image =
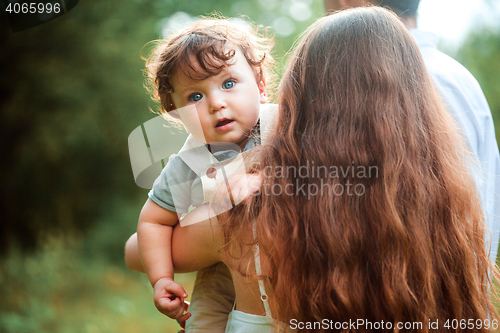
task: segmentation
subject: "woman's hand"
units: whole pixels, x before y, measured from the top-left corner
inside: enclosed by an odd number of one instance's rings
[[[229,177],[227,184],[227,186],[221,186],[217,191],[211,203],[214,211],[219,214],[226,211],[243,202],[252,195],[260,192],[262,184],[262,175],[259,173],[253,173],[251,174],[239,174]]]
[[[235,205],[236,205],[244,201],[253,194],[258,193],[261,189],[263,179],[261,173],[251,173],[253,174],[237,175],[229,178],[229,183],[231,191]]]

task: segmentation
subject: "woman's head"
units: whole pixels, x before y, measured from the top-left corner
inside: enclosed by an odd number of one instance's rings
[[[422,107],[418,105],[433,85],[427,74],[417,46],[407,30],[396,16],[380,8],[360,8],[337,13],[331,17],[325,17],[319,20],[313,25],[302,39],[293,56],[280,86],[280,105],[284,105],[284,110],[297,110],[292,114],[284,114],[292,123],[288,130],[298,133],[297,128],[311,134],[318,128],[327,127],[336,142],[350,140],[358,146],[361,142],[366,149],[373,151],[374,138],[366,137],[368,133],[379,134],[383,130],[392,131],[394,135],[407,135],[402,128],[397,128],[395,122],[406,118],[405,123],[423,121],[419,115],[423,112]],[[359,126],[374,126],[383,124],[383,128],[374,128],[372,132]]]
[[[260,36],[260,32],[249,23],[242,20],[235,20],[212,18],[206,18],[198,21],[189,27],[172,35],[166,40],[161,40],[153,51],[146,64],[148,77],[146,83],[153,99],[160,101],[162,112],[169,112],[176,108],[171,97],[173,90],[172,79],[179,71],[183,74],[194,81],[201,81],[218,74],[226,67],[232,63],[237,49],[242,53],[245,59],[254,71],[257,83],[267,79],[269,87],[270,71],[273,61],[271,54],[272,40],[269,36]]]
[[[279,87],[279,117],[268,145],[262,147],[254,158],[266,171],[261,195],[251,199],[245,209],[237,210],[225,226],[228,241],[245,239],[245,228],[251,223],[256,223],[259,244],[268,265],[266,274],[272,287],[275,311],[281,320],[318,321],[327,318],[336,322],[360,319],[380,322],[419,321],[424,323],[422,331],[427,331],[427,320],[482,318],[497,315],[488,297],[488,270],[491,266],[484,248],[484,222],[475,186],[467,170],[465,147],[426,70],[415,42],[396,16],[385,9],[372,7],[347,10],[318,20],[302,38],[293,55]]]

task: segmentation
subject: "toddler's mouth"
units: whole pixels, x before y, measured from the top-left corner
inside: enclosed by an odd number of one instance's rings
[[[215,128],[218,130],[224,131],[230,128],[231,128],[234,123],[234,120],[225,118],[224,118],[220,120],[219,120],[216,125]]]

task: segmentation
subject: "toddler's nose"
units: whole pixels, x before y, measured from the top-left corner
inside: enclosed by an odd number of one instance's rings
[[[215,93],[210,96],[210,111],[213,113],[220,111],[222,109],[226,108],[227,106],[225,99],[221,93]]]

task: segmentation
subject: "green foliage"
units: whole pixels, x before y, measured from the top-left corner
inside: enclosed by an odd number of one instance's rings
[[[0,132],[1,161],[0,200],[0,253],[16,244],[25,249],[35,248],[41,235],[59,230],[87,232],[99,224],[98,228],[106,228],[105,223],[130,227],[127,233],[132,233],[139,210],[146,197],[146,191],[140,189],[134,184],[128,155],[127,138],[132,130],[154,116],[147,107],[158,108],[151,101],[143,86],[144,61],[140,59],[144,44],[159,37],[158,22],[180,11],[196,16],[216,12],[228,16],[245,15],[260,24],[271,25],[277,17],[288,17],[291,0],[273,1],[236,2],[225,0],[215,2],[171,0],[128,0],[120,2],[89,0],[82,1],[71,11],[54,21],[14,34],[10,33],[5,22],[0,30],[0,108],[2,116]],[[276,38],[276,57],[279,61],[290,47],[297,32],[304,30],[315,18],[323,13],[322,1],[315,0],[311,6],[313,15],[307,20],[294,23],[296,33],[284,38]],[[126,205],[134,207],[127,216],[118,212]],[[278,68],[283,68],[284,64],[279,62]]]
[[[29,30],[9,35],[2,43],[0,58],[2,77],[0,88],[4,97],[0,101],[2,113],[2,174],[9,176],[2,179],[3,246],[15,239],[24,247],[34,246],[41,232],[51,232],[55,229],[85,231],[94,224],[97,218],[108,211],[109,205],[117,197],[138,198],[141,191],[134,184],[128,160],[127,137],[131,130],[153,116],[147,111],[148,97],[142,86],[142,62],[139,57],[139,50],[146,41],[155,37],[153,32],[154,18],[147,18],[143,13],[144,23],[135,29],[129,24],[141,7],[135,3],[136,10],[107,1],[80,2],[75,9],[59,19]]]
[[[111,265],[103,260],[86,258],[81,248],[85,240],[77,237],[50,237],[36,254],[25,256],[16,251],[0,262],[0,284],[4,287],[0,288],[0,331],[11,333],[47,333],[134,332],[176,332],[179,328],[176,322],[165,317],[156,310],[153,303],[152,289],[145,275],[126,271],[123,266]],[[189,294],[192,288],[194,274],[177,276],[176,280],[184,285]]]
[[[457,53],[458,60],[475,76],[482,88],[491,109],[496,129],[497,142],[500,142],[500,96],[498,93],[500,90],[500,28],[488,27],[483,27],[479,29],[471,32]]]

